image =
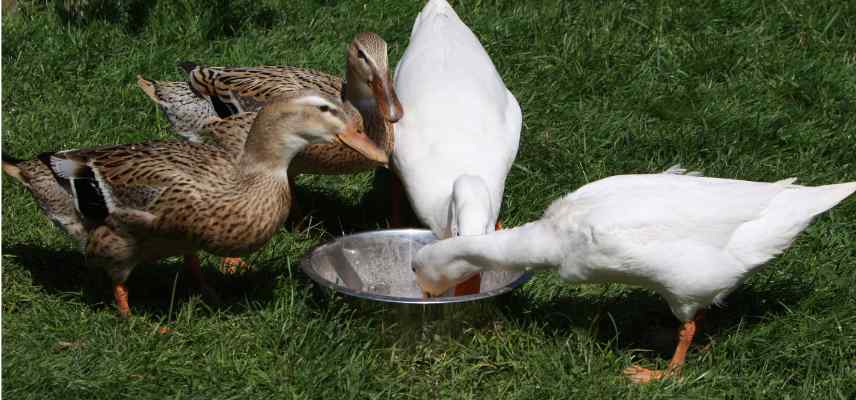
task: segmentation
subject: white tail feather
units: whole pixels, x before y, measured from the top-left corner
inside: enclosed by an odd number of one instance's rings
[[[817,215],[833,207],[856,191],[856,182],[815,187],[806,187],[791,184],[796,179],[792,178],[775,183],[789,187],[772,199],[759,218],[741,225],[734,233],[727,247],[731,254],[743,261],[750,269],[763,263],[782,252],[790,245],[797,235],[805,229]]]
[[[86,165],[74,160],[52,156],[50,158],[50,167],[57,176],[66,179],[71,179],[80,175],[86,167]]]
[[[683,175],[692,176],[704,176],[700,171],[688,171],[687,169],[683,168],[681,164],[675,164],[666,170],[661,173],[666,174]]]

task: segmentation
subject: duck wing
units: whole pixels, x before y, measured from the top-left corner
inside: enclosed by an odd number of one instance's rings
[[[188,82],[193,90],[201,96],[210,96],[215,105],[219,102],[223,105],[223,110],[218,110],[218,115],[224,117],[242,112],[259,111],[262,106],[274,98],[310,88],[335,97],[341,97],[342,79],[332,75],[308,69],[288,66],[228,67],[211,67],[188,62],[178,64],[188,73]]]
[[[218,147],[181,141],[163,141],[60,152],[50,156],[51,170],[59,180],[68,180],[77,211],[89,223],[104,224],[109,216],[132,216],[130,223],[139,227],[148,227],[162,211],[172,211],[179,204],[190,207],[212,197],[227,186],[234,168],[227,153]]]
[[[243,154],[246,140],[257,114],[256,112],[245,112],[221,119],[211,119],[201,128],[198,134],[200,138],[201,142],[211,144],[220,147],[228,154],[233,162],[237,162]]]

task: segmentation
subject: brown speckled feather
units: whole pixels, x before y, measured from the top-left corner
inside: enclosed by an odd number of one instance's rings
[[[195,89],[207,95],[214,93],[224,102],[232,102],[239,98],[239,108],[246,111],[256,111],[270,99],[280,95],[287,95],[306,88],[321,88],[324,93],[341,98],[341,78],[305,69],[290,67],[222,68],[196,66],[190,74]],[[373,169],[378,165],[352,149],[339,143],[308,146],[294,159],[290,169],[292,177],[302,173],[317,174],[348,174]],[[181,93],[190,99],[174,100],[161,97],[156,100],[159,104],[171,101],[171,107],[161,106],[171,120],[180,120],[185,116],[192,116],[196,119],[183,122],[174,122],[172,127],[195,126],[194,135],[181,134],[197,141],[223,143],[230,147],[244,140],[240,136],[231,141],[221,134],[205,137],[208,133],[200,132],[219,125],[212,107],[209,115],[183,109],[195,104],[194,99],[201,99],[183,82],[170,82],[170,87],[185,87],[172,93]],[[358,113],[351,113],[353,119],[359,119],[359,124],[370,138],[389,154],[393,151],[394,139],[392,134],[393,126],[377,114],[364,118]],[[256,113],[246,112],[241,121],[251,118]],[[233,133],[249,132],[247,128],[243,130],[229,130]],[[237,98],[233,93],[244,93]]]
[[[186,82],[176,82],[148,80],[138,75],[137,84],[149,98],[159,105],[170,122],[173,130],[180,135],[192,141],[199,141],[198,132],[211,118],[217,118],[217,114],[212,104],[209,100],[194,93]]]
[[[199,132],[208,122],[199,117],[200,113],[206,117],[217,115],[224,118],[243,112],[254,112],[273,99],[307,89],[317,90],[329,96],[363,104],[362,115],[358,113],[353,118],[362,117],[359,122],[362,129],[378,146],[390,154],[394,148],[393,125],[384,119],[376,105],[366,105],[378,100],[366,80],[381,79],[367,77],[369,66],[366,57],[370,58],[375,69],[384,75],[383,82],[388,81],[387,43],[376,33],[364,32],[356,35],[347,52],[348,79],[352,81],[347,87],[342,78],[314,70],[289,66],[231,67],[213,67],[184,62],[178,64],[188,75],[187,83],[179,82],[162,83],[158,81],[147,81],[141,78],[138,84],[167,114],[175,129],[192,126],[196,133],[193,137],[200,141]],[[309,146],[295,158],[290,170],[293,176],[301,173],[324,174],[346,174],[375,168],[377,164],[367,159],[357,152],[339,143]],[[205,107],[201,107],[196,103],[200,98],[210,103]],[[175,121],[189,117],[195,118],[182,123]],[[156,89],[161,86],[165,95],[160,95]],[[166,94],[182,97],[166,98]],[[186,133],[178,132],[184,136],[189,137]]]
[[[169,239],[170,245],[165,247],[157,241],[157,250],[152,250],[147,242],[136,235],[136,246],[148,251],[132,256],[147,258],[151,255],[158,258],[168,255],[178,255],[190,249],[200,248],[212,253],[222,255],[244,254],[255,250],[266,242],[287,216],[290,199],[287,182],[241,175],[230,153],[217,146],[179,141],[166,141],[58,153],[58,157],[84,164],[92,169],[106,193],[113,201],[109,223],[120,228],[127,224],[130,231],[139,230],[140,226],[115,215],[115,208],[150,214],[154,218],[144,227],[149,235]]]
[[[289,167],[289,175],[294,176],[303,173],[326,174],[337,174],[354,173],[364,170],[367,160],[361,155],[349,147],[336,143],[329,144],[317,144],[309,145],[295,157]],[[197,133],[202,142],[219,146],[237,160],[243,153],[246,136],[249,132],[256,114],[252,111],[221,119],[212,119]],[[353,109],[351,119],[361,119],[359,114]],[[377,166],[376,162],[371,164]]]
[[[54,224],[81,244],[85,243],[86,235],[86,229],[83,222],[76,212],[73,199],[69,191],[61,185],[54,176],[45,161],[39,158],[23,161],[16,160],[4,155],[3,160],[3,170],[9,175],[20,181],[28,190],[36,201],[40,208]]]
[[[273,100],[255,116],[243,115],[207,123],[203,138],[215,144],[180,141],[160,141],[48,153],[36,160],[19,161],[3,155],[3,171],[26,185],[48,215],[82,243],[87,262],[105,269],[111,276],[120,313],[128,316],[127,291],[123,283],[136,265],[168,256],[192,255],[200,249],[218,255],[242,255],[259,249],[272,237],[288,216],[291,200],[287,168],[293,157],[309,143],[326,143],[341,140],[359,149],[380,162],[387,162],[384,153],[358,132],[340,101],[315,91],[305,91],[292,97]]]
[[[219,97],[223,102],[235,104],[241,111],[256,111],[269,100],[278,96],[286,95],[308,88],[318,89],[329,96],[342,97],[342,78],[303,68],[267,66],[248,68],[225,68],[198,66],[189,72],[189,80],[194,89],[206,95]],[[353,149],[338,143],[309,146],[295,158],[290,170],[293,176],[303,173],[318,174],[348,174],[376,168],[377,164],[368,160]],[[371,118],[360,121],[367,135],[389,154],[393,149],[392,126],[381,118]],[[356,112],[351,118],[362,118]]]
[[[314,70],[288,66],[230,67],[219,67],[197,66],[189,72],[188,81],[193,89],[202,95],[219,97],[223,101],[232,104],[237,107],[239,112],[257,111],[267,102],[277,97],[293,94],[303,89],[315,89],[327,95],[340,98],[342,87],[342,79],[338,77]]]
[[[245,112],[221,119],[213,119],[203,126],[198,134],[202,142],[219,146],[223,149],[236,161],[240,158],[243,153],[246,140],[257,114],[256,112]]]

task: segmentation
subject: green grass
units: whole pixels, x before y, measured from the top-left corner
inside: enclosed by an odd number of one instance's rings
[[[351,177],[301,177],[300,201],[315,214],[312,228],[301,233],[284,230],[252,260],[258,271],[236,277],[220,274],[214,257],[204,258],[206,274],[223,298],[223,305],[207,306],[178,273],[178,259],[136,269],[129,281],[134,317],[128,322],[117,319],[105,274],[87,270],[82,255],[43,217],[22,187],[3,177],[2,391],[9,398],[476,398],[480,399],[611,398],[782,398],[854,399],[856,391],[856,202],[852,198],[818,219],[789,250],[731,296],[726,307],[709,311],[682,378],[637,388],[618,373],[633,362],[662,367],[671,354],[676,323],[664,302],[651,292],[622,286],[570,286],[554,275],[540,275],[499,304],[494,322],[476,326],[457,338],[432,337],[415,344],[400,344],[379,315],[361,311],[342,299],[317,291],[296,265],[308,247],[344,232],[373,229],[386,223],[360,204],[372,194],[370,173]],[[456,10],[480,38],[524,110],[525,124],[520,153],[508,181],[502,218],[509,227],[537,218],[551,201],[585,183],[614,174],[658,171],[678,162],[712,176],[771,181],[797,175],[805,185],[856,181],[856,3],[827,0],[761,1],[455,1]],[[166,120],[135,86],[135,74],[161,79],[180,79],[175,61],[188,59],[216,65],[289,64],[342,72],[345,46],[357,31],[375,30],[390,42],[393,66],[403,52],[420,2],[307,0],[221,2],[229,11],[206,9],[202,1],[181,3],[127,0],[77,13],[64,12],[52,2],[19,1],[17,12],[2,17],[3,150],[22,158],[42,151],[171,137]],[[157,334],[159,325],[168,325],[174,333]]]

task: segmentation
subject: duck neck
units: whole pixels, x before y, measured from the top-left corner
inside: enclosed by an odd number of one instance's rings
[[[560,244],[555,231],[548,223],[537,221],[516,228],[500,230],[486,235],[462,237],[452,240],[458,243],[455,253],[459,253],[468,261],[482,270],[504,270],[525,271],[542,269],[559,268],[563,258]]]
[[[451,236],[466,236],[481,235],[493,230],[496,218],[493,214],[493,207],[489,190],[485,181],[480,177],[472,175],[462,175],[455,180],[450,203]]]
[[[485,271],[526,271],[559,268],[563,259],[562,246],[554,228],[547,222],[537,221],[516,228],[498,231],[484,235],[474,236],[462,236],[436,242],[420,249],[416,256],[415,262],[420,268],[418,274],[436,282],[445,282],[452,285],[465,279],[475,273]]]
[[[244,152],[240,161],[240,168],[244,175],[264,175],[281,178],[287,181],[287,168],[294,157],[304,148],[308,145],[307,141],[294,132],[283,134],[277,133],[278,126],[272,121],[258,117],[252,127],[246,140]],[[292,124],[284,124],[287,126]]]

